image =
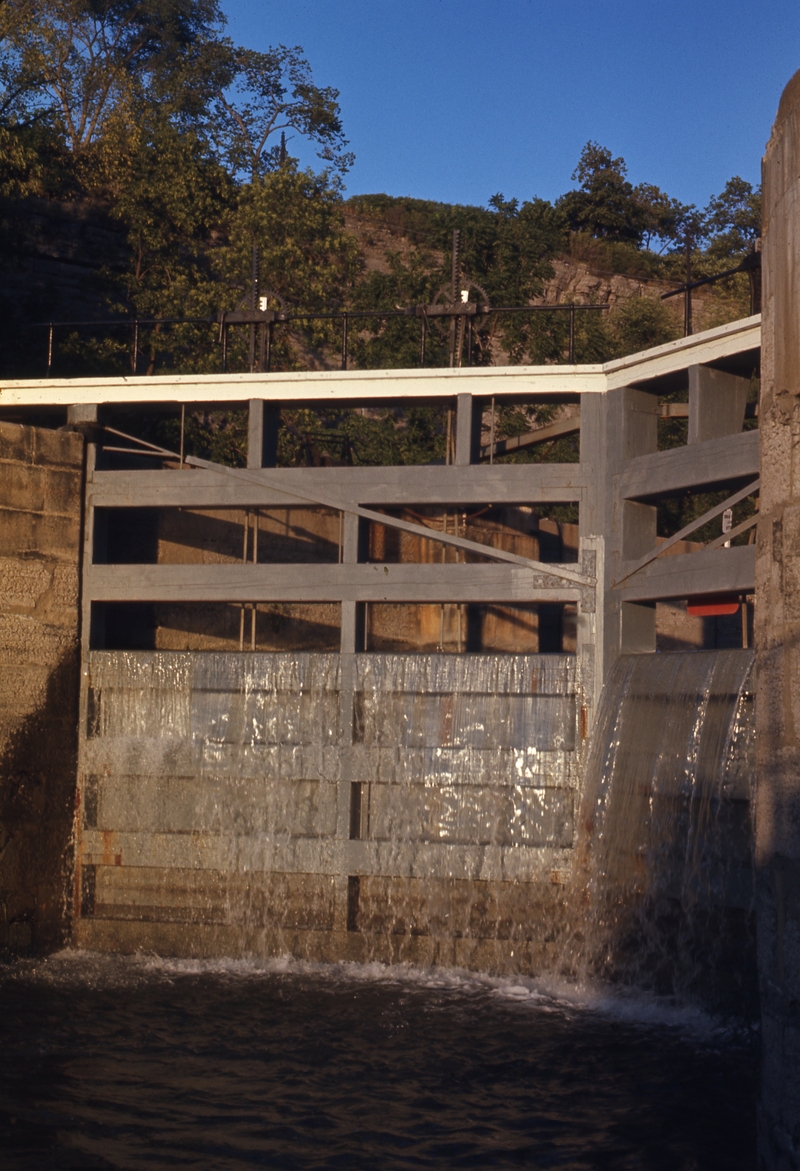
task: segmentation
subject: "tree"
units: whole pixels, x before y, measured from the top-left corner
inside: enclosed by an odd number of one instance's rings
[[[280,295],[291,309],[321,312],[341,308],[357,274],[357,243],[344,229],[341,196],[336,185],[326,173],[315,175],[309,170],[299,170],[293,160],[287,159],[282,167],[240,187],[234,204],[223,222],[228,243],[219,249],[215,263],[219,272],[240,297],[249,291],[252,248],[258,246],[262,282]]]
[[[229,43],[220,58],[213,104],[208,124],[209,133],[221,157],[234,175],[247,177],[253,182],[279,166],[282,160],[281,144],[269,141],[287,130],[293,130],[318,144],[320,158],[335,172],[344,173],[352,164],[355,157],[344,149],[347,145],[341,122],[337,90],[314,85],[310,67],[299,46],[288,48],[282,45],[264,52],[234,47]]]
[[[163,88],[164,77],[178,75],[180,58],[194,46],[215,37],[224,23],[216,0],[5,0],[5,9],[14,24],[7,36],[22,76],[37,79],[35,104],[39,112],[50,115],[74,157],[85,155],[102,136],[109,116],[121,104],[134,104],[136,95],[158,78]]]
[[[645,211],[635,195],[633,186],[626,178],[627,168],[623,157],[614,158],[609,150],[590,140],[584,147],[572,178],[580,183],[580,188],[567,193],[558,200],[556,206],[565,218],[571,230],[585,232],[595,237],[631,241],[637,245],[641,243],[647,224]]]
[[[723,261],[738,258],[752,249],[761,232],[761,190],[752,186],[738,176],[734,176],[726,184],[722,192],[711,199],[705,211],[706,230],[710,241],[708,250],[715,260]]]

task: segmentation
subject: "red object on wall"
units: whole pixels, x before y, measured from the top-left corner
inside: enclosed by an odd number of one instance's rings
[[[738,595],[727,593],[720,593],[716,594],[698,595],[687,600],[687,611],[689,615],[706,617],[728,615],[735,614],[739,608],[740,600]]]

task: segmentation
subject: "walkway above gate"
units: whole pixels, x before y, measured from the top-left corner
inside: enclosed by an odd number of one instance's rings
[[[84,641],[102,647],[102,616],[111,604],[226,604],[253,609],[262,604],[331,603],[340,607],[340,650],[345,654],[365,649],[365,607],[376,604],[473,606],[489,604],[569,606],[575,613],[574,644],[587,703],[593,706],[606,673],[619,653],[655,650],[655,604],[670,599],[740,598],[754,590],[754,527],[758,487],[757,380],[759,375],[760,317],[752,317],[602,365],[165,376],[0,382],[0,419],[82,427],[88,438],[83,589]],[[446,456],[441,461],[411,465],[276,467],[281,409],[381,411],[387,407],[432,407],[446,416]],[[106,529],[120,510],[242,511],[246,517],[241,561],[204,554],[202,560],[111,557]],[[120,411],[176,414],[189,407],[249,408],[247,467],[224,466],[131,437],[118,423]],[[279,508],[323,511],[338,529],[336,558],[264,562],[258,551],[259,514]],[[517,535],[466,520],[511,505],[534,513],[554,504],[577,513],[574,548],[527,542]],[[547,405],[530,430],[505,435],[498,423],[505,410]],[[657,536],[658,510],[673,501],[692,519],[667,539]],[[571,458],[554,463],[550,441],[575,435]],[[458,649],[470,650],[459,611]]]

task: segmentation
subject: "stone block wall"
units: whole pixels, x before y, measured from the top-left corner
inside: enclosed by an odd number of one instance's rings
[[[78,612],[83,460],[83,438],[73,433],[0,423],[0,948],[46,950],[64,941],[68,924],[66,888],[75,794],[79,678]]]
[[[763,165],[764,197],[762,372],[760,408],[761,486],[756,562],[757,750],[756,847],[759,970],[762,1011],[762,1091],[759,1130],[760,1165],[769,1171],[796,1171],[800,1166],[800,473],[798,438],[800,434],[800,113],[800,71],[784,90]]]

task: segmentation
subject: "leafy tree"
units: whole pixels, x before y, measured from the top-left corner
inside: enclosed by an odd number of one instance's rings
[[[102,136],[109,114],[122,103],[130,103],[134,92],[147,86],[154,78],[176,72],[176,63],[183,51],[204,38],[212,36],[221,28],[222,18],[216,0],[4,0],[9,14],[20,16],[9,36],[23,74],[38,79],[36,105],[50,114],[74,157],[85,155]]]
[[[590,140],[584,147],[572,178],[580,183],[580,188],[567,193],[555,203],[572,231],[587,231],[592,236],[632,241],[638,245],[642,240],[648,222],[643,208],[636,198],[633,186],[626,177],[627,168],[623,157],[614,158],[609,150]]]
[[[709,242],[708,252],[715,260],[724,261],[740,257],[751,250],[761,233],[761,190],[736,176],[727,182],[722,192],[711,199],[705,211],[705,224]]]
[[[253,247],[258,249],[261,288],[272,290],[292,312],[326,313],[342,308],[358,272],[358,253],[356,240],[344,230],[341,194],[335,181],[326,173],[315,175],[309,170],[300,171],[293,160],[287,160],[282,167],[240,187],[231,208],[222,224],[227,242],[218,248],[213,262],[227,292],[227,309],[249,301]],[[299,363],[299,353],[304,351],[306,360],[325,360],[320,350],[333,338],[330,323],[310,321],[307,330],[277,328],[275,358],[289,368]]]
[[[310,67],[299,46],[288,48],[282,45],[264,52],[235,47],[228,42],[224,54],[220,57],[213,102],[208,122],[209,133],[223,159],[233,174],[247,176],[253,182],[279,166],[285,154],[284,139],[270,145],[270,140],[280,132],[292,130],[317,143],[320,157],[334,172],[344,173],[353,163],[354,155],[344,149],[347,145],[341,122],[337,90],[314,85]]]
[[[628,299],[611,315],[608,324],[611,344],[606,358],[623,356],[666,343],[679,336],[680,330],[677,317],[660,299],[641,296]]]

